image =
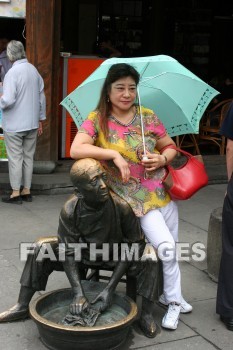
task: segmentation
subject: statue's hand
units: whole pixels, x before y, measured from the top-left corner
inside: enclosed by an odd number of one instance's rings
[[[90,307],[90,305],[88,301],[85,297],[86,296],[75,296],[73,299],[72,303],[70,305],[70,313],[74,315],[76,315],[83,314],[81,313]]]
[[[112,298],[113,294],[112,292],[106,289],[104,289],[101,293],[97,295],[97,296],[91,303],[91,304],[95,304],[95,303],[99,302],[99,304],[97,308],[99,312],[103,312],[104,311],[111,306],[112,302]]]

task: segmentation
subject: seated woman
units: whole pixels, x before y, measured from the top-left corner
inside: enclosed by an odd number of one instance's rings
[[[92,112],[84,122],[78,132],[71,147],[71,157],[75,159],[90,157],[101,160],[108,176],[107,183],[109,187],[129,204],[140,221],[142,229],[148,240],[156,249],[165,242],[169,242],[169,247],[173,247],[173,253],[170,259],[165,258],[167,250],[164,251],[164,260],[162,258],[164,283],[164,294],[160,301],[168,306],[168,310],[162,320],[162,327],[170,329],[177,329],[180,312],[190,312],[193,308],[182,298],[180,271],[176,256],[175,247],[178,240],[178,212],[176,203],[172,201],[169,195],[165,190],[161,181],[165,174],[165,166],[175,158],[177,152],[170,147],[163,151],[166,146],[175,144],[167,133],[164,126],[152,110],[141,107],[143,121],[145,130],[146,154],[143,154],[143,142],[139,109],[135,102],[137,87],[139,80],[139,74],[133,67],[124,63],[112,65],[103,84],[99,102],[96,110]]]

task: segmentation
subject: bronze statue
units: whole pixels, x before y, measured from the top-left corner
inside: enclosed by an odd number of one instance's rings
[[[98,315],[93,313],[93,307],[98,301],[98,312],[104,312],[111,304],[112,296],[118,283],[125,272],[129,270],[137,279],[137,294],[142,295],[142,309],[139,324],[144,334],[148,337],[155,337],[157,327],[153,316],[154,302],[158,297],[158,292],[159,279],[157,273],[157,267],[155,263],[147,263],[132,261],[130,259],[113,261],[113,245],[125,243],[130,246],[137,242],[141,258],[146,245],[139,221],[128,204],[117,195],[109,191],[105,183],[106,175],[99,162],[93,159],[87,158],[75,162],[71,169],[71,179],[76,189],[74,194],[67,200],[60,213],[58,232],[57,237],[46,237],[38,240],[33,254],[29,254],[20,280],[21,286],[18,301],[12,308],[0,314],[0,322],[11,322],[28,317],[28,305],[35,292],[41,290],[45,290],[48,278],[52,271],[65,271],[72,288],[74,297],[70,307],[70,314],[90,318],[92,325]],[[84,271],[89,268],[114,267],[113,274],[103,291],[90,303],[86,298],[81,285],[81,279]],[[44,243],[49,243],[58,257],[58,247],[63,246],[65,258],[63,262],[46,259],[37,262],[38,252]],[[90,258],[91,246],[94,242],[97,250],[107,243],[109,258],[106,262],[97,253],[95,261]],[[77,243],[81,243],[84,247],[81,252],[81,259],[77,259],[75,249]]]

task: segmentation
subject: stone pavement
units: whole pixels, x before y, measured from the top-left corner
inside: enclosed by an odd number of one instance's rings
[[[202,262],[189,261],[181,263],[183,296],[193,305],[194,309],[191,314],[181,315],[179,325],[176,331],[161,330],[154,340],[144,337],[138,329],[136,323],[131,328],[127,341],[121,350],[133,349],[158,350],[168,349],[170,350],[187,349],[191,350],[232,349],[233,337],[233,332],[228,331],[219,319],[215,312],[215,307],[217,284],[210,279],[207,273],[206,259]],[[59,212],[68,195],[62,191],[55,181],[56,175],[52,174],[44,178],[44,185],[49,184],[57,185],[58,194],[34,195],[32,203],[23,203],[23,206],[0,203],[0,274],[1,278],[0,291],[0,312],[5,310],[14,304],[17,300],[19,288],[19,280],[24,264],[19,261],[19,243],[24,242],[31,242],[40,236],[55,235],[57,229]],[[180,241],[189,243],[202,242],[206,247],[209,218],[213,209],[222,206],[226,185],[218,183],[212,184],[201,190],[190,200],[178,203],[180,214]],[[45,346],[41,343],[36,325],[30,320],[5,324],[0,324],[0,349],[7,350],[46,350]],[[60,272],[54,272],[49,279],[47,291],[56,289],[70,287],[65,274]],[[165,310],[163,307],[156,305],[155,317],[159,326]],[[61,183],[65,184],[64,174],[60,173]],[[72,192],[71,184],[67,187],[67,192]],[[219,166],[215,164],[216,171]],[[0,175],[0,184],[2,178]]]

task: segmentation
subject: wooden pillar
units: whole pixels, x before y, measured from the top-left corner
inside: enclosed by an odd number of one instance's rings
[[[43,135],[38,138],[37,149],[35,157],[36,160],[51,160],[56,161],[58,157],[58,137],[59,95],[59,71],[60,31],[61,0],[26,0],[26,51],[28,60],[36,67],[44,79],[45,85],[47,120],[43,123],[44,127]]]

